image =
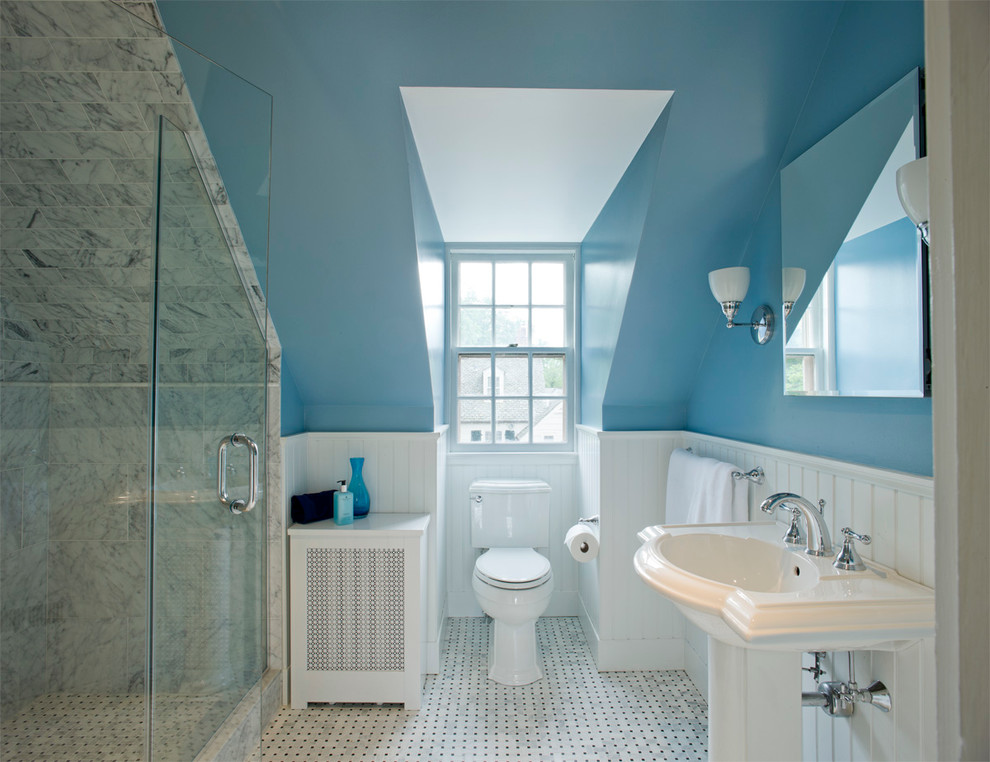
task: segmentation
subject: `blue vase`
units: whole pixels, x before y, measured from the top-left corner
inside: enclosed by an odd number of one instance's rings
[[[351,471],[351,479],[349,485],[349,491],[353,493],[353,515],[355,519],[367,516],[370,510],[370,497],[364,481],[362,472],[364,463],[364,457],[355,457],[350,459]]]

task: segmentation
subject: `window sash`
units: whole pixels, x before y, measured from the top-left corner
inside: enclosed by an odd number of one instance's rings
[[[448,250],[448,304],[452,305],[448,322],[448,369],[447,378],[449,419],[453,430],[451,449],[459,451],[574,451],[574,414],[577,395],[577,374],[575,364],[575,346],[577,342],[577,328],[574,316],[576,294],[577,247],[554,247],[550,250],[497,248],[468,251],[450,246]],[[498,302],[497,297],[496,263],[527,263],[527,294],[531,301],[533,294],[533,265],[547,262],[562,263],[564,284],[563,304],[544,301],[538,303]],[[511,342],[477,345],[459,344],[461,307],[488,311],[490,323],[489,341],[494,341],[496,310],[509,307],[527,310],[529,344],[519,345]],[[564,344],[551,346],[533,345],[532,322],[533,309],[558,308],[563,312]],[[541,357],[558,355],[563,359],[563,393],[549,395],[546,388],[534,390],[535,365]],[[505,393],[508,380],[498,383],[497,358],[507,357],[526,357],[528,393]],[[488,296],[462,293],[459,278],[462,263],[484,263],[492,265]],[[525,431],[527,441],[523,443],[506,437],[512,432],[498,418],[499,403],[526,402],[526,424],[515,432]],[[544,407],[539,403],[558,403],[562,406],[561,441],[544,442],[534,428],[551,418],[554,410],[541,416],[535,411]],[[484,358],[488,364],[484,380],[478,384],[478,394],[462,389],[461,362],[462,357]],[[476,405],[475,416],[482,417],[477,428],[461,427],[463,403]],[[542,436],[554,436],[557,421],[550,419],[554,432]],[[480,413],[479,405],[484,405],[488,415]],[[476,432],[474,441],[469,432]]]

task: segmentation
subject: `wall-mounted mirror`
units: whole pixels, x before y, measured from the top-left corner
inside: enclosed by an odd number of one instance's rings
[[[782,251],[784,291],[784,393],[790,395],[916,397],[926,394],[926,254],[920,236],[900,205],[895,186],[895,172],[900,166],[922,155],[922,121],[920,115],[920,71],[914,70],[782,170]]]

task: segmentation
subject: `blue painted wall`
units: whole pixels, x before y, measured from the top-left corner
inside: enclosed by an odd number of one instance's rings
[[[918,235],[915,226],[905,218],[845,242],[835,257],[834,311],[836,323],[836,361],[838,390],[844,394],[855,394],[864,390],[885,390],[895,393],[919,393],[923,387],[921,281]]]
[[[283,437],[304,432],[304,408],[292,374],[283,356],[281,367],[281,433]]]
[[[781,337],[779,332],[764,348],[754,344],[743,330],[726,331],[713,299],[706,292],[704,304],[711,310],[709,343],[688,407],[689,430],[924,475],[932,474],[931,399],[816,398],[784,397]],[[780,164],[785,166],[915,67],[923,65],[923,11],[920,3],[846,3]],[[780,176],[775,177],[743,257],[721,263],[751,266],[751,287],[740,313],[747,316],[761,301],[779,305],[781,299]]]
[[[409,178],[423,309],[433,395],[434,425],[441,425],[445,418],[445,309],[446,263],[445,246],[441,229],[433,205],[421,162],[408,119],[404,119]]]
[[[306,430],[432,430],[435,419],[418,270],[399,88],[407,71],[403,61],[417,36],[414,28],[429,25],[429,13],[405,23],[379,3],[163,2],[160,6],[169,32],[275,95],[269,305],[305,409]]]
[[[306,429],[429,430],[435,421],[430,342],[424,317],[400,85],[663,89],[675,90],[655,187],[603,397],[602,424],[607,428],[663,428],[684,425],[695,378],[714,322],[705,280],[709,269],[739,262],[816,68],[843,6],[834,2],[416,2],[189,2],[160,0],[168,31],[274,95],[270,306],[304,406]]]
[[[182,45],[175,45],[175,50],[186,82],[187,90],[209,139],[211,150],[219,168],[242,234],[263,290],[267,288],[267,273],[272,101],[271,95]],[[168,117],[168,105],[162,108]]]
[[[640,245],[643,227],[652,196],[662,144],[671,109],[676,107],[673,98],[656,122],[583,241],[581,253],[581,288],[580,313],[582,324],[581,347],[581,398],[580,421],[586,425],[602,428],[602,407],[629,289]]]
[[[805,289],[795,304],[787,328],[792,332],[809,304],[887,162],[896,144],[918,110],[918,73],[913,71],[782,169],[780,178],[782,202],[782,249],[788,252],[787,266],[805,268],[807,277]]]
[[[651,206],[647,216],[603,403],[602,426],[608,430],[679,429],[688,423],[688,404],[718,311],[707,287],[708,271],[739,263],[816,69],[843,6],[839,4],[776,3],[764,4],[737,3],[729,8],[708,3],[680,3],[675,10],[691,19],[665,13],[672,39],[664,40],[670,59],[660,63],[661,79],[675,91]]]

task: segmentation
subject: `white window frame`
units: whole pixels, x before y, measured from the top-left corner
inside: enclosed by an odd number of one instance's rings
[[[580,332],[577,317],[578,280],[580,253],[580,244],[448,244],[447,249],[447,298],[446,375],[447,419],[451,427],[449,451],[462,453],[529,452],[575,452],[575,432],[576,408],[579,403],[579,375],[577,371]],[[565,264],[565,345],[560,347],[512,346],[463,347],[457,345],[457,318],[459,303],[458,262],[473,261],[559,261]],[[491,375],[495,376],[494,359],[496,354],[527,354],[532,367],[533,357],[545,354],[560,354],[564,355],[565,442],[542,443],[533,441],[535,432],[530,432],[530,443],[525,443],[498,437],[495,421],[495,394],[490,395],[492,407],[492,428],[486,442],[484,432],[480,443],[463,443],[458,441],[458,356],[462,354],[491,354],[492,360]],[[533,395],[531,372],[529,400],[542,399],[540,395]]]
[[[819,287],[807,306],[803,319],[807,316],[812,322],[813,328],[810,342],[806,347],[798,343],[798,330],[802,330],[799,320],[798,328],[785,345],[785,365],[784,372],[786,377],[786,360],[791,357],[810,356],[814,358],[814,388],[810,393],[820,394],[835,393],[837,386],[835,331],[835,308],[834,304],[835,276],[834,262],[826,272]],[[787,393],[800,396],[803,392],[795,392]]]

